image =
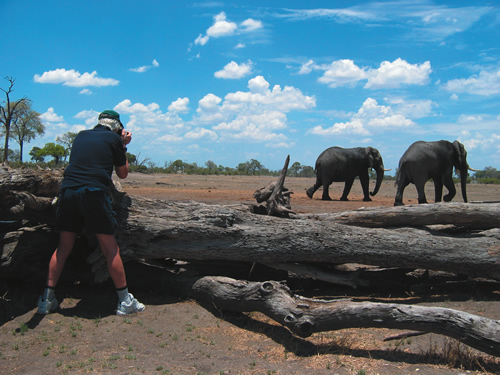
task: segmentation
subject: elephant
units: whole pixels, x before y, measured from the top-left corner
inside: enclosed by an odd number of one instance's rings
[[[456,190],[453,179],[453,166],[460,174],[462,195],[464,202],[468,202],[466,190],[466,186],[468,170],[476,171],[469,167],[467,161],[467,153],[462,143],[458,141],[452,142],[445,140],[431,142],[419,141],[412,144],[401,157],[396,177],[397,192],[395,198],[394,206],[398,206],[403,205],[403,193],[406,186],[410,183],[415,184],[418,194],[418,203],[423,204],[427,203],[426,197],[424,189],[425,184],[429,179],[433,179],[435,190],[435,202],[441,202],[443,190],[443,184],[448,190],[448,194],[443,197],[445,202],[451,201],[456,194]]]
[[[307,196],[312,199],[314,193],[319,187],[323,186],[322,200],[332,200],[329,194],[329,186],[334,182],[345,182],[344,190],[340,200],[347,201],[355,177],[359,176],[364,196],[363,201],[372,201],[369,195],[374,196],[378,193],[385,171],[381,155],[378,150],[372,147],[361,147],[344,149],[340,147],[330,147],[321,153],[317,159],[315,166],[316,180],[315,184],[306,191]],[[374,168],[377,174],[376,184],[373,192],[369,192],[369,180],[368,169]]]

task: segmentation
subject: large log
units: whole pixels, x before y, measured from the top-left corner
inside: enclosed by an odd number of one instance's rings
[[[259,282],[250,282],[221,277],[202,277],[191,285],[193,295],[197,300],[208,302],[223,310],[246,312],[259,311],[285,326],[300,337],[309,337],[312,333],[350,328],[366,328],[371,327],[414,330],[437,333],[458,339],[463,343],[491,355],[500,356],[500,321],[446,308],[417,306],[394,304],[311,299],[293,295],[288,287],[282,283],[273,281]]]
[[[169,202],[130,196],[123,192],[115,194],[115,206],[120,224],[118,234],[122,255],[125,260],[171,258],[185,260],[226,260],[268,264],[279,263],[281,267],[288,263],[329,264],[358,263],[386,267],[419,268],[444,271],[500,280],[500,229],[496,228],[483,231],[468,232],[452,236],[426,228],[369,228],[339,224],[334,216],[322,215],[321,221],[301,214],[288,219],[252,214],[246,205],[210,205],[194,202]],[[10,176],[3,176],[0,191],[5,196],[0,207],[1,218],[39,220],[45,216],[48,224],[53,222],[54,212],[51,200],[57,193],[57,185],[52,182],[60,177],[60,173],[45,172],[41,180],[37,172],[25,172],[9,172]],[[22,239],[24,231],[20,230],[17,235],[9,237],[9,242],[3,241],[4,248],[0,268],[7,264],[12,267],[15,258],[16,238]],[[453,217],[459,218],[471,207],[479,207],[474,204],[456,203],[447,207],[446,222]],[[95,253],[89,260],[95,270],[106,270],[100,253],[97,249]],[[415,217],[430,210],[436,217],[434,205],[416,206]],[[404,215],[405,211],[411,211],[411,207],[396,207],[390,209],[392,216]],[[487,204],[489,218],[492,212],[500,213],[500,203]],[[19,192],[21,187],[33,187],[34,191]],[[39,191],[43,191],[43,195],[39,201],[33,195]],[[37,246],[30,251],[37,252],[44,250]],[[46,186],[51,186],[55,189],[49,194]],[[30,252],[29,248],[23,246],[23,251]],[[15,185],[15,181],[22,181],[20,186]],[[5,205],[9,201],[10,209]],[[433,224],[440,222],[434,219]]]
[[[240,261],[269,264],[279,264],[279,268],[293,268],[300,264],[318,264],[359,263],[385,266],[435,269],[500,280],[500,228],[451,236],[425,228],[369,228],[340,224],[323,215],[320,220],[302,215],[295,215],[288,219],[252,214],[247,206],[239,205],[210,205],[193,202],[169,202],[130,196],[116,191],[114,204],[120,223],[118,234],[122,256],[125,260],[173,258],[187,260],[211,260]],[[190,292],[197,300],[209,302],[222,309],[237,311],[260,311],[304,337],[316,332],[352,327],[374,327],[407,329],[438,333],[454,337],[475,348],[496,356],[500,355],[500,322],[449,309],[389,304],[359,303],[314,300],[292,295],[287,287],[274,281],[254,283],[226,278],[203,277],[195,280],[190,286]],[[43,252],[52,252],[51,241],[39,242],[44,235],[51,238],[54,213],[53,199],[57,194],[60,172],[57,176],[48,173],[41,179],[33,172],[24,173],[22,177],[5,172],[0,177],[0,211],[4,229],[0,265],[1,277],[12,276],[24,265]],[[102,272],[104,261],[97,248],[88,258],[97,273]],[[186,287],[185,279],[178,279]],[[499,211],[498,203],[493,209]]]
[[[482,230],[496,228],[500,228],[500,207],[498,203],[478,203],[464,204],[452,202],[443,202],[432,204],[423,204],[393,207],[385,207],[361,208],[357,210],[345,212],[333,215],[309,214],[305,216],[321,220],[333,220],[342,224],[376,228],[401,227],[410,226],[414,227],[438,224],[444,225],[449,224],[469,230]]]

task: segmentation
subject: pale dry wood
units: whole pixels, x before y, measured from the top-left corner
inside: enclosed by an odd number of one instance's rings
[[[391,207],[384,207],[362,208],[333,215],[309,214],[306,217],[322,220],[335,221],[342,224],[367,227],[380,228],[414,226],[423,226],[437,224],[450,224],[471,230],[476,229],[482,230],[496,228],[500,228],[500,203],[477,203],[465,204],[456,202],[447,202],[445,203],[425,204]]]
[[[197,300],[209,302],[218,308],[224,310],[243,312],[259,311],[286,327],[301,337],[307,337],[316,332],[329,331],[350,328],[366,328],[370,327],[396,329],[405,329],[422,331],[445,335],[456,339],[476,349],[495,356],[500,356],[500,321],[446,308],[382,303],[334,301],[311,299],[293,295],[286,285],[275,281],[255,282],[236,280],[225,277],[203,277],[192,284],[192,292]]]
[[[127,260],[142,259],[221,260],[268,264],[303,263],[335,264],[356,263],[385,267],[416,268],[438,270],[500,280],[500,229],[496,228],[485,231],[451,236],[424,228],[368,228],[339,224],[323,215],[321,221],[298,214],[290,219],[251,214],[247,205],[210,205],[194,202],[168,202],[140,197],[132,197],[118,191],[115,195],[115,207],[120,224],[117,234],[123,258]],[[0,213],[25,220],[46,218],[45,223],[53,223],[53,205],[49,205],[46,210],[34,210],[20,200],[22,194],[18,193],[23,185],[29,194],[39,190],[44,191],[43,200],[47,197],[47,187],[40,190],[40,186],[52,186],[52,198],[57,194],[58,185],[54,183],[62,174],[44,172],[43,178],[39,178],[36,172],[17,171],[11,177],[1,176],[9,188],[1,187],[10,199],[3,199]],[[104,261],[98,249],[90,260],[95,271],[104,269],[99,279],[106,276]],[[460,217],[460,212],[473,204],[457,203],[450,206],[450,210],[456,209],[457,214],[448,217]],[[12,264],[15,253],[7,256],[4,252],[2,264]],[[43,250],[38,247],[21,247],[26,252]],[[11,207],[24,207],[13,214]],[[422,205],[422,209],[433,209],[432,205]],[[11,204],[10,208],[4,205],[8,200]],[[20,259],[27,258],[29,254],[25,253]],[[487,204],[498,208],[500,204]]]

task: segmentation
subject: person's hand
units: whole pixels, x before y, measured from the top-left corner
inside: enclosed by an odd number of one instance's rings
[[[122,139],[125,145],[129,144],[131,142],[132,138],[132,133],[123,129],[122,132]]]

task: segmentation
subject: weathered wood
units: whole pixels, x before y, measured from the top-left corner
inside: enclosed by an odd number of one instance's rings
[[[418,268],[438,270],[500,280],[500,229],[496,228],[486,231],[453,236],[435,232],[426,228],[366,228],[336,223],[325,215],[319,220],[299,214],[290,219],[251,214],[248,207],[241,205],[210,205],[194,202],[168,202],[140,197],[131,197],[124,193],[117,193],[115,197],[115,207],[120,224],[117,235],[119,240],[122,256],[126,260],[171,258],[185,260],[202,260],[207,259],[272,264],[312,263],[327,264],[358,263],[386,267]],[[28,174],[36,176],[33,172],[20,172],[24,177],[3,178],[10,184],[12,190],[5,190],[13,203],[11,207],[23,207],[15,212],[2,206],[2,218],[6,214],[19,219],[31,219],[35,211],[38,219],[45,215],[47,224],[53,222],[53,206],[49,205],[46,210],[33,210],[18,200],[21,195],[10,193],[21,189],[11,182],[22,181],[22,186],[37,186],[44,183],[34,176],[39,185],[25,182]],[[106,269],[98,249],[91,259],[94,270]],[[15,258],[15,252],[2,256],[2,264],[12,264]],[[456,203],[449,206],[463,212],[462,207],[476,206],[474,204]],[[490,208],[498,211],[500,204],[487,204]],[[53,197],[57,194],[57,184],[53,184]],[[432,211],[434,205],[420,205]],[[41,250],[37,245],[31,251],[36,252]],[[42,180],[49,180],[48,175]]]
[[[255,213],[265,213],[268,215],[288,218],[290,214],[295,214],[291,209],[290,196],[293,192],[289,191],[284,186],[284,182],[288,168],[290,156],[288,155],[283,168],[277,181],[271,182],[264,187],[255,191],[253,196],[259,204],[260,203],[266,201],[266,209],[262,210],[258,207],[254,207],[250,210]]]
[[[350,328],[369,328],[367,327],[417,330],[445,335],[456,339],[467,345],[494,356],[500,356],[500,321],[446,308],[393,304],[362,302],[332,301],[306,298],[292,294],[288,287],[282,283],[273,281],[259,282],[251,282],[231,279],[226,277],[203,277],[192,284],[192,295],[199,301],[206,301],[220,309],[241,312],[259,311],[286,327],[301,337],[307,337],[316,332],[329,331]]]
[[[471,230],[478,229],[482,230],[496,228],[500,228],[500,204],[496,203],[476,203],[466,204],[451,202],[442,203],[413,205],[393,207],[383,207],[363,208],[353,211],[348,211],[333,215],[329,214],[306,214],[307,217],[322,220],[334,221],[342,224],[367,227],[380,228],[414,226],[421,226],[437,224],[451,224]]]
[[[114,205],[120,223],[118,235],[123,260],[142,259],[221,260],[260,263],[291,270],[305,269],[309,263],[322,264],[361,263],[389,267],[419,268],[439,270],[500,280],[500,228],[452,236],[435,232],[427,228],[367,228],[335,222],[335,216],[308,217],[304,215],[296,215],[289,219],[251,214],[248,207],[240,205],[210,205],[193,202],[170,202],[129,196],[125,193],[115,192]],[[304,338],[315,332],[364,327],[394,328],[432,332],[456,338],[468,345],[489,354],[500,356],[500,322],[490,319],[450,309],[390,304],[315,300],[293,295],[284,284],[272,281],[258,283],[221,277],[202,277],[188,283],[178,280],[198,301],[206,301],[222,309],[236,311],[260,311]],[[2,239],[1,276],[6,276],[5,270],[18,271],[27,261],[32,262],[43,251],[54,251],[50,241],[37,241],[43,237],[53,238],[54,206],[52,200],[57,194],[61,173],[49,174],[40,179],[36,173],[29,172],[20,177],[4,172],[0,174],[0,191],[2,195],[0,210],[6,229],[18,222],[18,226],[5,232]],[[105,261],[97,248],[87,259],[99,279],[104,277]],[[466,204],[454,204],[461,212]]]

